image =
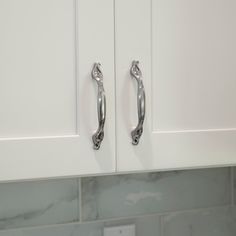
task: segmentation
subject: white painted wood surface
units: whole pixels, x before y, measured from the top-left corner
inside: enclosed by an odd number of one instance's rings
[[[236,108],[235,104],[236,98],[236,62],[235,58],[236,52],[236,2],[231,0],[125,0],[116,0],[116,31],[117,113],[117,163],[118,171],[129,171],[158,169],[162,170],[227,165],[236,164]],[[131,79],[129,75],[130,64],[134,59],[140,61],[140,66],[143,72],[143,80],[146,91],[147,107],[144,133],[138,146],[132,146],[130,133],[137,123],[136,92],[136,82]]]
[[[0,141],[0,181],[9,180],[67,176],[100,173],[109,173],[115,170],[115,116],[114,79],[114,29],[113,2],[109,0],[54,0],[0,0]],[[91,137],[98,127],[97,114],[97,86],[90,76],[91,70],[94,62],[101,62],[104,75],[104,84],[107,97],[107,117],[105,131],[105,138],[99,151],[94,151]]]

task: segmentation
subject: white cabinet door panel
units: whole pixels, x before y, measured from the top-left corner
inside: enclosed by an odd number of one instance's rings
[[[135,170],[168,169],[229,165],[236,163],[236,92],[236,43],[236,2],[232,0],[140,0],[130,0],[126,1],[116,1],[116,36],[117,88],[118,97],[117,102],[118,142],[118,170],[124,171]],[[129,66],[133,59],[140,61],[140,66],[143,72],[143,80],[147,98],[146,107],[147,107],[144,133],[138,146],[132,146],[130,132],[137,122],[136,99],[136,85],[129,75]],[[133,17],[129,17],[131,13]]]
[[[9,180],[39,178],[113,172],[115,168],[115,145],[114,103],[114,40],[113,3],[108,0],[95,1],[91,0],[0,0],[0,136],[0,181]],[[107,95],[107,117],[105,131],[105,138],[99,151],[94,151],[91,137],[98,127],[97,114],[97,86],[90,76],[93,63],[97,61],[101,62],[104,75],[104,84]]]
[[[0,75],[0,138],[6,138],[60,135],[70,135],[75,134],[76,122],[76,94],[75,55],[74,48],[75,43],[74,2],[71,0],[67,1],[41,0],[1,0],[0,3]]]

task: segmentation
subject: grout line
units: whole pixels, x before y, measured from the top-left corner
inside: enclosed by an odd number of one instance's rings
[[[166,216],[163,215],[161,216],[160,217],[160,236],[164,236],[164,217]]]
[[[77,213],[77,217],[76,221],[80,221],[80,216],[79,215],[80,211],[79,202],[80,201],[79,194],[79,178],[76,179],[77,193],[77,207],[76,211]]]
[[[231,206],[234,206],[235,205],[234,200],[235,202],[234,186],[234,167],[231,167],[230,170],[230,178],[231,192]]]
[[[82,223],[82,178],[79,178],[78,181],[78,218],[80,223]]]
[[[166,211],[159,213],[143,214],[135,215],[131,215],[127,216],[110,218],[94,220],[88,220],[83,222],[84,224],[91,223],[95,223],[112,221],[116,221],[128,219],[141,218],[145,217],[160,216],[165,216],[169,214],[177,214],[190,213],[194,213],[206,210],[221,209],[227,208],[231,207],[231,204],[228,204],[224,205],[220,205],[222,206],[217,205],[217,206],[206,207],[191,209],[182,210],[170,211]]]
[[[64,223],[52,224],[45,225],[31,226],[25,226],[9,229],[0,229],[0,232],[8,231],[25,230],[44,228],[58,227],[67,226],[92,224],[101,223],[115,222],[116,221],[132,219],[138,219],[148,217],[162,217],[164,220],[164,217],[170,214],[176,214],[193,213],[197,213],[202,211],[218,209],[227,209],[231,207],[231,205],[225,205],[223,206],[217,206],[202,208],[186,210],[178,211],[174,211],[158,213],[137,215],[130,216],[124,217],[119,217],[115,218],[98,220],[90,221],[86,221],[82,222],[80,221]]]

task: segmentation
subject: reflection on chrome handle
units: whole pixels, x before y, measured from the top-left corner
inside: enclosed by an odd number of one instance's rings
[[[132,142],[133,145],[138,145],[140,138],[143,132],[143,125],[145,117],[145,92],[142,80],[142,74],[140,69],[138,65],[139,65],[139,61],[133,61],[132,64],[130,71],[131,77],[136,79],[136,80],[138,84],[137,101],[138,115],[138,124],[135,129],[131,132]]]
[[[100,147],[104,137],[104,129],[106,114],[106,101],[105,92],[103,84],[103,75],[100,67],[101,67],[100,63],[95,63],[91,74],[93,79],[97,82],[98,87],[97,104],[98,122],[99,126],[97,130],[92,137],[93,142],[95,151],[96,149],[97,151]]]

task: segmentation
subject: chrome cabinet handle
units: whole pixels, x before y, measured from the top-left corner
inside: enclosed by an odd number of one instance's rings
[[[130,71],[131,77],[135,79],[137,79],[136,80],[138,84],[137,103],[138,113],[138,124],[135,129],[131,132],[132,142],[133,145],[138,145],[140,138],[143,132],[143,125],[145,117],[145,93],[144,86],[142,80],[142,73],[138,65],[139,65],[139,61],[133,61],[132,64]]]
[[[97,104],[98,122],[99,126],[97,130],[92,137],[93,143],[94,144],[93,148],[97,151],[100,147],[104,137],[104,128],[106,116],[106,101],[105,92],[103,84],[103,76],[100,66],[101,68],[101,64],[99,63],[95,63],[91,74],[93,80],[94,79],[97,83],[98,87]]]

